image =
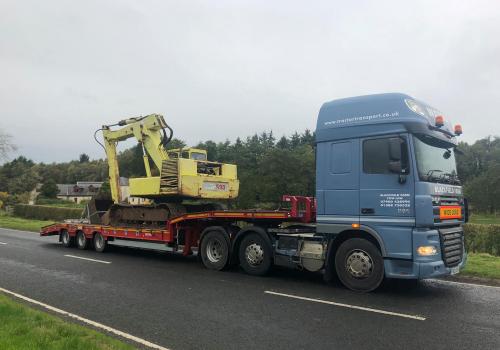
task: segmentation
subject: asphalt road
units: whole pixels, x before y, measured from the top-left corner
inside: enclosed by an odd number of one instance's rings
[[[237,269],[223,272],[208,271],[194,258],[185,258],[166,253],[123,248],[115,248],[103,254],[61,247],[56,237],[40,237],[36,234],[0,228],[0,287],[123,331],[171,349],[419,349],[500,349],[500,288],[471,286],[438,281],[386,283],[383,288],[371,294],[360,294],[349,291],[336,284],[326,285],[319,274],[285,270],[274,270],[270,276],[256,277],[245,275]],[[109,263],[78,259],[64,255],[70,255],[101,260]],[[318,299],[328,303],[321,303],[308,299]],[[266,291],[285,294],[279,295],[266,293]],[[289,295],[307,299],[293,298]]]

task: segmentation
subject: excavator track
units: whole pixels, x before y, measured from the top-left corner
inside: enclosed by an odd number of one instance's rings
[[[147,205],[114,204],[110,201],[94,200],[88,203],[85,215],[90,223],[110,226],[125,227],[156,228],[164,228],[168,220],[188,213],[209,211],[214,210],[223,210],[223,207],[217,203],[197,204],[184,204],[179,202],[171,203],[173,202]]]

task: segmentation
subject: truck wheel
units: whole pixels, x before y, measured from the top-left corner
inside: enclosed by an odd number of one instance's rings
[[[271,264],[271,248],[268,242],[259,235],[255,233],[251,233],[244,237],[239,248],[239,259],[240,265],[247,274],[254,275],[265,275],[270,270]]]
[[[374,244],[367,240],[359,238],[352,238],[342,243],[338,249],[335,256],[335,267],[338,276],[343,285],[352,290],[363,292],[369,292],[377,288],[381,283],[384,277],[384,265],[382,256],[378,249]]]
[[[94,246],[94,250],[97,252],[104,252],[107,246],[107,242],[101,233],[99,233],[99,232],[95,234],[93,240]]]
[[[60,234],[60,240],[62,243],[64,247],[70,247],[74,244],[73,243],[74,240],[72,236],[71,238],[67,230],[63,230]]]
[[[78,231],[76,237],[77,248],[83,250],[87,248],[88,244],[88,240],[85,235],[82,231]]]
[[[229,246],[228,242],[222,233],[217,231],[211,231],[206,234],[202,241],[201,246],[201,255],[202,261],[205,267],[209,269],[216,270],[222,270],[227,265],[229,258]]]

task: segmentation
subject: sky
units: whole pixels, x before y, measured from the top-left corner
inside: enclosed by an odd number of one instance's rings
[[[112,1],[102,0],[68,1],[21,1],[0,0],[0,129],[12,135],[19,151],[11,156],[24,155],[38,162],[56,162],[77,159],[80,153],[88,153],[92,159],[104,158],[104,152],[93,139],[93,132],[104,124],[110,124],[124,118],[156,113],[163,114],[177,137],[192,145],[205,140],[223,141],[271,130],[278,137],[314,128],[319,109],[324,102],[345,97],[385,92],[402,92],[424,101],[442,111],[446,119],[463,124],[463,140],[469,142],[491,135],[500,135],[498,104],[500,98],[500,1],[222,1]]]

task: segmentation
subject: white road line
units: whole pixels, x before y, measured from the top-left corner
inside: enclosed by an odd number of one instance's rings
[[[97,328],[108,332],[124,338],[153,349],[162,350],[169,350],[169,349],[153,343],[141,338],[132,335],[102,324],[82,317],[43,303],[6,289],[0,287],[0,292],[8,294],[28,302],[42,307],[53,312],[69,317],[73,318],[79,321]]]
[[[482,287],[487,288],[500,289],[500,286],[493,286],[482,284],[469,283],[452,281],[448,280],[428,279],[430,280],[426,280],[429,282],[441,284],[448,284],[461,285],[473,287]]]
[[[265,291],[264,293],[274,295],[296,299],[314,302],[326,304],[335,306],[342,307],[359,310],[376,313],[399,317],[412,319],[421,321],[425,321],[427,318],[420,316],[393,312],[384,310],[376,309],[348,304],[340,303],[318,299],[316,299],[294,295],[287,294],[269,291]]]
[[[7,245],[7,243],[1,242],[0,241],[0,245]]]
[[[111,264],[111,262],[107,261],[100,260],[88,258],[77,256],[67,254],[63,256],[73,258],[80,259],[95,262],[106,264]]]

